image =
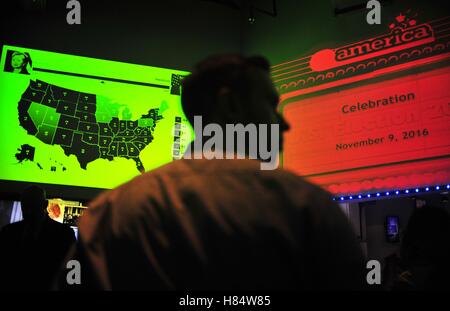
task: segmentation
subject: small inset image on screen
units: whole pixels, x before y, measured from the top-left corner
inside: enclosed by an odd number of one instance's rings
[[[21,52],[12,50],[8,50],[7,53],[4,69],[5,72],[9,72],[29,75],[29,71],[32,63],[29,53],[25,52]]]

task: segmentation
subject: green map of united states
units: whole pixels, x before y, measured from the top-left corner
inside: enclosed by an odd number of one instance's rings
[[[100,158],[112,161],[116,156],[134,160],[137,169],[144,173],[145,169],[140,158],[141,151],[153,141],[153,134],[158,121],[164,118],[159,113],[159,108],[151,109],[137,120],[118,118],[119,109],[116,105],[108,103],[105,99],[92,94],[80,92],[57,86],[38,80],[30,80],[29,85],[23,94],[19,102],[18,107],[20,125],[26,130],[29,135],[33,135],[43,142],[50,145],[60,145],[63,149],[66,156],[75,155],[82,169],[86,169],[87,164]]]

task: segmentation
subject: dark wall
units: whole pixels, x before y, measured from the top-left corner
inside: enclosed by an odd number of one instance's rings
[[[240,13],[217,4],[198,0],[166,0],[162,1],[130,0],[97,0],[93,1],[81,0],[81,25],[67,25],[66,16],[69,11],[66,7],[67,0],[35,0],[39,3],[46,3],[45,8],[40,9],[38,4],[35,9],[31,9],[33,0],[8,0],[1,3],[0,15],[0,43],[111,60],[121,61],[175,69],[189,70],[199,60],[212,53],[237,52],[241,51],[240,22]]]
[[[449,15],[450,0],[388,0],[382,1],[381,19],[381,25],[368,25],[366,19],[367,9],[363,8],[341,14],[335,14],[335,3],[367,3],[367,1],[321,0],[308,1],[290,0],[278,0],[278,16],[274,18],[267,15],[255,13],[255,24],[245,23],[244,34],[244,51],[249,54],[262,54],[269,58],[273,65],[311,54],[323,48],[333,48],[384,33],[388,30],[388,26],[400,12],[405,13],[409,8],[413,14],[418,13],[418,21],[427,21],[432,19]],[[260,0],[255,2],[262,8],[271,8],[271,0]]]

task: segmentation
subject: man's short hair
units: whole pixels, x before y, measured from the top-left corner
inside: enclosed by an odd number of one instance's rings
[[[214,106],[218,94],[221,89],[225,87],[245,99],[251,94],[252,83],[251,76],[256,74],[258,70],[270,74],[270,64],[266,58],[259,56],[245,57],[235,54],[228,55],[218,55],[209,57],[197,65],[191,74],[183,80],[182,102],[183,108],[187,118],[192,122],[195,115],[200,115],[207,120],[215,108]]]

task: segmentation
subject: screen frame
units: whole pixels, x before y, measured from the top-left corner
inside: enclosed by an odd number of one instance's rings
[[[68,200],[81,201],[83,205],[93,199],[102,192],[110,190],[104,187],[100,188],[96,187],[79,185],[70,185],[51,183],[46,183],[46,180],[40,180],[40,182],[32,182],[0,178],[0,200],[20,200],[21,193],[29,186],[36,185],[45,189],[47,193],[47,197],[56,197]],[[185,69],[159,67],[146,64],[141,64],[120,60],[116,60],[76,54],[71,51],[52,51],[35,47],[16,46],[5,42],[0,45],[0,61],[6,56],[8,49],[15,49],[19,51],[36,51],[40,53],[49,53],[49,55],[55,55],[59,57],[76,57],[83,61],[97,61],[114,63],[120,65],[124,65],[139,66],[135,68],[148,68],[166,71],[168,75],[174,73],[184,78],[191,73]],[[56,69],[55,74],[66,74],[78,76],[85,78],[101,80],[110,80],[113,82],[131,82],[139,85],[143,83],[150,87],[154,84],[155,87],[162,88],[161,86],[165,86],[164,89],[171,90],[173,86],[170,81],[167,85],[158,85],[149,80],[148,82],[130,81],[116,78],[112,76],[94,76],[60,71]],[[125,183],[131,180],[124,180]],[[156,80],[160,79],[157,76]]]

